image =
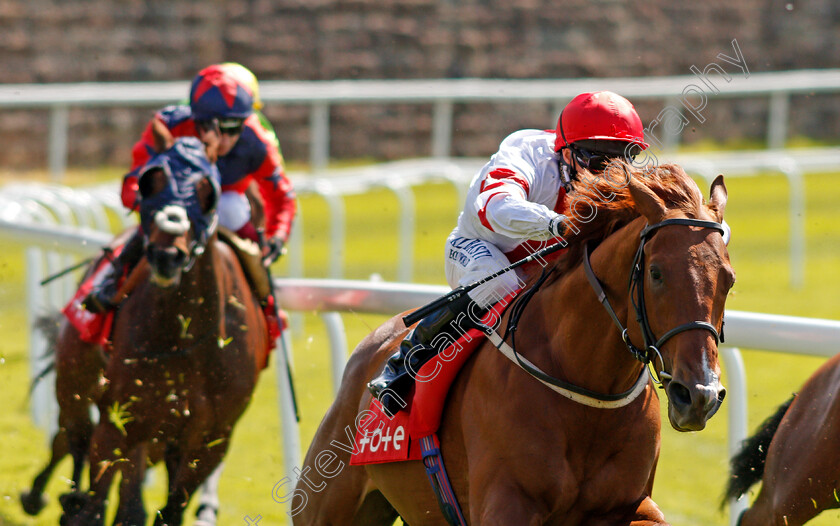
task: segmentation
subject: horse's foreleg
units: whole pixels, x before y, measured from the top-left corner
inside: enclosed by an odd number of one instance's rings
[[[471,487],[469,499],[471,509],[462,511],[470,514],[470,523],[474,524],[500,526],[513,525],[522,525],[537,526],[545,523],[549,515],[548,511],[514,485],[499,484],[486,489],[482,496],[476,488]],[[431,513],[441,513],[438,509]]]
[[[113,524],[125,526],[145,526],[147,517],[142,496],[142,488],[146,471],[147,452],[145,447],[136,447],[130,457],[129,461],[121,464],[122,479],[120,483],[119,495],[120,499],[118,509]]]
[[[218,489],[221,476],[224,466],[222,461],[200,487],[200,493],[199,504],[196,513],[196,519],[193,526],[215,526],[219,505]]]
[[[774,494],[775,492],[768,492],[762,489],[753,505],[742,513],[738,526],[800,526],[806,523],[826,509],[833,506],[826,506],[821,498],[812,501],[810,497],[806,497],[798,493],[796,498],[788,498],[788,495]],[[809,487],[806,485],[802,485],[798,488]],[[819,491],[813,494],[818,495]]]
[[[72,483],[74,489],[79,489],[81,485],[82,472],[87,458],[93,426],[91,421],[89,419],[78,424],[80,428],[75,429],[72,433],[68,430],[68,447],[73,460]]]
[[[33,481],[31,489],[21,493],[20,498],[22,506],[25,512],[30,515],[36,515],[43,509],[46,504],[46,499],[42,494],[57,464],[68,454],[69,450],[66,431],[60,429],[53,438],[52,444],[51,457],[47,465],[36,477]]]
[[[120,469],[119,464],[129,460],[121,456],[121,452],[129,450],[119,430],[110,422],[103,418],[94,431],[91,443],[90,454],[90,490],[86,493],[76,492],[69,494],[70,498],[65,499],[65,517],[67,526],[99,526],[104,523],[105,505],[110,487],[116,471]],[[76,506],[81,508],[77,513]]]
[[[73,458],[73,479],[74,489],[79,489],[83,470],[87,457],[94,426],[91,419],[90,408],[98,397],[99,377],[105,364],[98,346],[82,342],[77,331],[70,325],[66,323],[56,343],[56,398],[59,403],[59,427],[66,432],[69,451]]]
[[[169,474],[169,483],[170,491],[166,505],[158,512],[155,522],[155,526],[181,526],[183,519],[183,513],[193,494],[202,482],[206,480],[220,464],[226,452],[230,437],[225,437],[222,443],[211,448],[205,446],[196,450],[184,451],[176,464],[173,452],[167,451],[167,467]]]
[[[645,497],[637,508],[635,516],[629,526],[669,526],[669,523],[665,519],[664,515],[658,506],[650,497]]]

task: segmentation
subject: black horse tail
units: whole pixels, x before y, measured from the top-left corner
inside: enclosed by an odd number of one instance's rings
[[[43,356],[41,357],[48,360],[43,368],[32,380],[29,390],[30,397],[40,381],[55,369],[56,344],[58,339],[61,320],[63,314],[57,311],[53,313],[43,315],[37,318],[34,324],[34,328],[40,332],[47,343]]]
[[[796,393],[791,398],[781,405],[774,414],[766,419],[759,427],[755,434],[742,442],[740,451],[730,460],[730,477],[722,500],[721,507],[725,506],[729,499],[738,498],[747,493],[750,487],[762,479],[769,446],[777,430],[782,419],[796,396]]]

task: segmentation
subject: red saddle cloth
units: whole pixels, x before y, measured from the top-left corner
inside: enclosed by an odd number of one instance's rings
[[[449,389],[465,363],[487,337],[479,329],[469,329],[462,337],[421,367],[406,407],[391,418],[382,409],[381,403],[376,399],[372,399],[368,409],[360,413],[356,420],[356,434],[350,461],[351,466],[421,459],[420,439],[438,431]],[[486,325],[494,325],[495,318],[501,318],[501,313],[517,293],[515,292],[493,306],[483,320]]]
[[[80,285],[75,294],[62,310],[67,319],[77,330],[82,341],[101,345],[107,345],[115,313],[113,310],[105,313],[91,313],[82,306],[82,302],[87,296],[103,279],[111,265],[111,259],[102,256],[97,263],[95,271]],[[123,249],[124,244],[113,249],[112,257],[117,257]]]

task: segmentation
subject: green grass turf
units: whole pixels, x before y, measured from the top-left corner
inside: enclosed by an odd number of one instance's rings
[[[785,178],[772,175],[728,180],[729,198],[726,217],[734,232],[729,252],[739,280],[727,303],[729,309],[840,319],[840,273],[836,272],[840,261],[840,181],[835,174],[806,176],[807,265],[804,288],[792,289],[788,283],[788,196]],[[47,437],[30,422],[27,406],[27,341],[23,286],[25,267],[21,246],[0,240],[0,331],[0,391],[4,396],[0,416],[0,525],[57,525],[58,507],[54,497],[66,489],[71,466],[68,459],[61,465],[47,491],[54,500],[36,520],[23,514],[16,498],[47,460]],[[221,485],[222,506],[220,524],[245,524],[244,517],[262,515],[262,525],[286,524],[285,508],[272,499],[272,488],[284,475],[281,434],[273,368],[263,374],[253,401],[236,429]],[[687,526],[726,525],[728,519],[716,508],[726,477],[727,403],[703,432],[683,434],[669,428],[663,402],[662,450],[654,496],[672,523]],[[397,202],[388,192],[377,192],[347,199],[348,238],[343,253],[347,278],[365,279],[376,272],[387,280],[397,279]],[[317,315],[305,313],[300,332],[293,335],[295,373],[302,416],[301,441],[305,449],[331,400],[327,337]],[[791,355],[744,350],[744,358],[748,374],[749,424],[750,431],[792,393],[825,360]],[[459,206],[449,185],[429,185],[415,190],[417,198],[415,282],[443,284],[442,244],[455,220]],[[328,270],[327,207],[319,198],[301,198],[305,241],[305,276],[324,277]],[[344,317],[349,349],[385,318],[348,312]],[[165,475],[159,469],[145,494],[150,512],[163,504]],[[840,514],[831,510],[815,521],[816,525],[835,524]],[[287,267],[281,261],[276,273],[281,276]]]

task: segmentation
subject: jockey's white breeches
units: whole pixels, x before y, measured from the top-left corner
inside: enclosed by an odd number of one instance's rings
[[[466,238],[453,233],[447,239],[445,251],[445,272],[448,283],[453,289],[459,286],[466,285],[479,281],[511,264],[502,251],[491,243],[483,240]],[[485,308],[501,300],[511,293],[521,288],[524,284],[514,269],[474,288],[468,294],[480,307]]]
[[[231,191],[226,191],[221,193],[218,205],[219,224],[235,232],[244,226],[251,219],[251,211],[250,204],[246,196],[242,193]]]

